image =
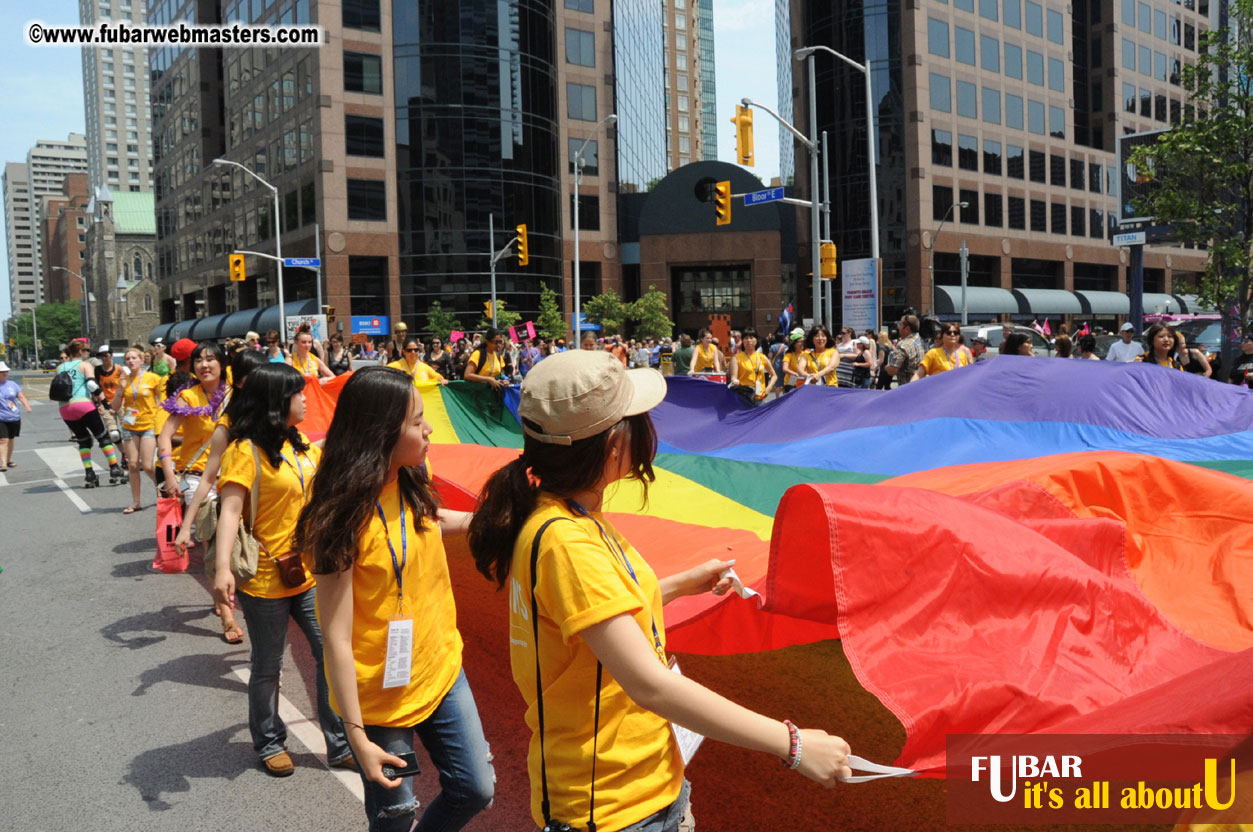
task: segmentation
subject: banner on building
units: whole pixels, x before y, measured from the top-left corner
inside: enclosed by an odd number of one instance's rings
[[[841,278],[842,300],[842,325],[851,328],[860,333],[867,329],[878,330],[878,263],[874,258],[846,261],[842,265],[843,272]]]

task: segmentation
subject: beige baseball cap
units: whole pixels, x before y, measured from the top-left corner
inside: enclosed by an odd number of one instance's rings
[[[666,395],[666,381],[659,371],[650,368],[626,369],[618,359],[608,352],[578,350],[547,356],[529,372],[522,383],[518,410],[526,435],[545,443],[567,445],[606,431],[626,417],[646,412],[659,405]],[[528,422],[539,428],[534,430]]]

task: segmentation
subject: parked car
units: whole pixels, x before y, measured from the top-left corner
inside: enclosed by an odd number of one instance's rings
[[[52,370],[56,368],[61,362],[57,359],[46,359],[41,363],[41,368],[45,370]]]
[[[987,323],[989,324],[968,325],[960,328],[968,346],[972,337],[983,337],[987,342],[990,354],[994,355],[999,353],[999,346],[1003,337],[1002,325],[998,323]],[[1048,341],[1036,331],[1030,327],[1014,325],[1013,332],[1025,334],[1030,337],[1034,354],[1038,357],[1047,357],[1052,355],[1052,350]]]
[[[1221,364],[1221,321],[1214,319],[1208,320],[1193,320],[1180,323],[1174,328],[1184,335],[1190,348],[1199,349],[1203,351],[1213,370],[1212,377],[1219,378],[1219,372]]]

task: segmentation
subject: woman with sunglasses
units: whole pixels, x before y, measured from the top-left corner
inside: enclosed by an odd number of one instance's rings
[[[505,367],[505,361],[502,355],[504,348],[504,334],[493,328],[489,328],[484,334],[482,344],[469,355],[463,379],[488,384],[496,390],[502,390],[508,383],[502,379]]]
[[[271,363],[288,363],[288,353],[282,346],[280,342],[280,334],[275,330],[270,330],[266,333],[265,340],[266,346],[264,351],[268,361]]]
[[[684,763],[672,723],[720,741],[774,755],[793,770],[830,788],[849,774],[847,742],[822,730],[804,730],[742,707],[669,668],[662,605],[679,597],[729,590],[728,562],[712,559],[681,573],[660,578],[604,513],[604,491],[621,479],[636,480],[647,494],[658,442],[649,413],[666,396],[665,378],[650,368],[628,370],[606,353],[577,351],[553,356],[538,365],[523,382],[518,410],[525,436],[522,455],[490,476],[470,524],[469,545],[479,571],[511,596],[509,639],[513,679],[526,705],[532,819],[539,827],[556,827],[558,821],[582,829],[670,832],[693,828]]]
[[[408,337],[403,341],[402,355],[401,359],[390,363],[385,366],[407,373],[416,383],[435,381],[446,384],[446,379],[430,366],[420,359],[421,350],[418,340],[414,337]]]
[[[957,324],[945,324],[941,330],[940,343],[925,354],[913,376],[914,381],[942,372],[967,366],[971,363],[970,354],[961,344],[961,331]]]

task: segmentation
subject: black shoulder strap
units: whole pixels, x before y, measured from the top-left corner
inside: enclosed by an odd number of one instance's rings
[[[541,785],[542,793],[541,810],[546,826],[551,825],[550,802],[547,782],[544,746],[544,707],[538,648],[538,609],[535,591],[537,579],[537,569],[541,538],[545,530],[556,521],[570,518],[556,517],[545,521],[537,531],[533,541],[530,563],[531,616],[534,640],[537,714],[540,739],[541,761]],[[599,727],[600,697],[603,672],[603,667],[598,660],[597,664],[592,775],[589,804],[589,815],[588,832],[597,832],[594,820],[595,773]]]

